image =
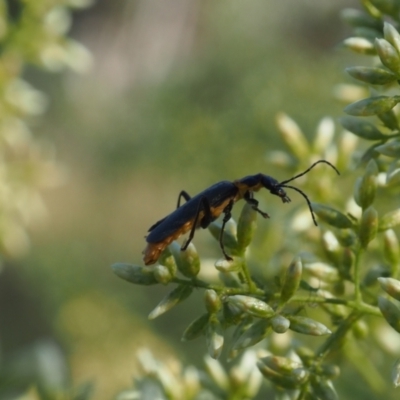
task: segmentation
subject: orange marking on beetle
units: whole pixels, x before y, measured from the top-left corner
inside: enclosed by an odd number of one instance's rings
[[[143,258],[145,265],[149,265],[153,264],[157,261],[161,254],[172,242],[192,229],[194,218],[182,225],[182,227],[169,236],[164,240],[156,243],[148,243],[144,251],[143,252],[144,256]],[[222,203],[218,206],[211,209],[211,214],[217,218],[223,212],[225,208],[229,203],[231,199],[228,199]],[[196,229],[200,227],[202,218],[204,217],[204,212],[200,211],[197,224]],[[233,201],[237,201],[236,199]]]

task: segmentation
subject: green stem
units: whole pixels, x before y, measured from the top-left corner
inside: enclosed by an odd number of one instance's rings
[[[382,316],[382,315],[378,308],[370,305],[363,302],[359,303],[355,301],[335,298],[314,297],[295,295],[288,301],[291,302],[311,304],[313,303],[334,304],[338,304],[346,306],[355,310],[356,311],[375,316]]]
[[[243,262],[241,265],[241,271],[243,274],[246,282],[248,286],[249,292],[253,294],[257,293],[257,288],[251,277],[249,269],[248,269],[246,261],[243,258]]]
[[[360,247],[356,252],[355,259],[354,270],[355,300],[356,303],[362,303],[361,284],[361,274],[360,261],[362,253],[362,249]]]
[[[340,343],[341,339],[343,339],[347,333],[352,327],[357,320],[363,315],[356,311],[352,312],[339,326],[337,330],[328,337],[328,338],[320,347],[316,352],[316,355],[319,362],[321,362],[326,356],[336,345]]]
[[[241,288],[227,287],[220,285],[215,285],[196,279],[188,280],[190,279],[183,279],[175,277],[170,281],[179,284],[197,288],[210,289],[214,290],[218,293],[228,295],[233,295],[237,294],[246,295],[256,295],[261,297],[265,296],[265,292],[261,289],[257,288],[251,280],[252,288]]]

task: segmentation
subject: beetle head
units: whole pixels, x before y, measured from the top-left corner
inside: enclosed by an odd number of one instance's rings
[[[294,190],[301,194],[305,199],[308,205],[314,223],[317,227],[317,224],[314,213],[312,208],[311,203],[307,195],[301,190],[293,186],[286,184],[306,174],[318,164],[320,163],[324,163],[328,165],[334,169],[338,174],[340,174],[336,167],[329,162],[325,160],[319,160],[313,164],[306,170],[299,174],[287,180],[280,182],[276,181],[274,178],[264,175],[263,177],[262,184],[273,194],[281,197],[283,202],[290,202],[290,198],[286,194],[283,188],[289,188]]]
[[[279,197],[282,199],[282,202],[286,203],[291,201],[289,197],[287,195],[281,184],[275,179],[269,176],[263,174],[261,182],[264,187],[270,191],[270,193]]]

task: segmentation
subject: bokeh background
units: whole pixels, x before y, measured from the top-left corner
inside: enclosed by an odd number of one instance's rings
[[[1,358],[25,373],[27,389],[34,376],[41,378],[41,368],[50,368],[47,375],[48,384],[63,385],[70,378],[74,385],[89,381],[95,383],[95,399],[109,399],[120,390],[130,387],[137,371],[136,352],[141,347],[149,347],[155,355],[172,354],[186,363],[200,365],[205,348],[204,341],[180,343],[181,334],[191,320],[192,307],[198,307],[196,297],[154,321],[147,321],[148,314],[166,292],[160,287],[139,287],[130,285],[113,275],[109,265],[119,261],[141,263],[141,252],[145,245],[144,236],[149,226],[173,209],[180,189],[194,194],[220,180],[231,180],[260,171],[283,179],[282,171],[273,170],[266,157],[267,152],[284,148],[275,125],[276,114],[284,110],[299,123],[307,136],[313,135],[318,121],[326,115],[336,118],[342,114],[342,105],[333,96],[333,87],[347,79],[343,71],[351,56],[337,46],[348,32],[338,16],[341,8],[359,5],[357,0],[252,0],[207,1],[193,0],[99,0],[88,9],[74,13],[70,36],[84,44],[92,54],[92,66],[84,75],[71,72],[52,74],[32,67],[25,71],[25,79],[48,96],[47,113],[30,121],[34,134],[54,151],[59,165],[59,185],[43,192],[47,212],[30,229],[30,248],[19,256],[6,258],[0,279]],[[196,234],[196,245],[200,250],[205,243],[209,252],[211,240],[206,231]],[[282,211],[278,201],[273,200],[265,208],[277,219]],[[218,246],[214,242],[214,254],[218,255]]]

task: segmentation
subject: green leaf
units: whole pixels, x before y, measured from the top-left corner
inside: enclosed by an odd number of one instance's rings
[[[344,110],[347,114],[355,116],[370,116],[379,114],[384,113],[392,109],[400,100],[398,96],[394,97],[384,96],[377,96],[364,99],[346,106]]]
[[[379,277],[378,280],[383,290],[392,297],[397,300],[400,301],[400,281],[396,279],[383,277]]]
[[[187,341],[195,339],[205,333],[206,327],[208,323],[210,314],[206,313],[205,313],[191,322],[184,332],[181,339],[183,341]]]
[[[247,248],[251,242],[257,225],[257,211],[253,209],[251,205],[246,202],[242,209],[239,219],[237,229],[237,236],[238,248],[239,252],[243,252]]]
[[[290,321],[290,329],[296,332],[309,335],[316,336],[327,335],[332,333],[326,326],[319,322],[307,317],[299,316],[294,316],[288,315],[287,317]]]
[[[363,120],[359,118],[349,117],[343,117],[339,119],[342,126],[349,131],[362,138],[368,140],[381,140],[386,138],[375,125],[367,121]]]
[[[369,84],[374,85],[385,85],[389,83],[393,82],[397,80],[396,75],[389,71],[385,69],[377,67],[371,67],[357,66],[355,67],[350,67],[346,68],[346,72],[351,76],[356,79]]]
[[[395,210],[394,210],[383,215],[380,220],[378,230],[381,231],[394,228],[400,225],[400,208]]]
[[[355,199],[358,205],[364,209],[368,208],[373,202],[375,197],[376,190],[377,184],[376,180],[378,172],[378,168],[377,163],[372,158],[368,163],[365,170],[363,177],[359,178],[356,185],[355,192]]]
[[[125,280],[135,284],[144,285],[150,285],[157,284],[158,282],[153,272],[152,268],[145,267],[133,265],[125,263],[117,263],[111,266],[111,267],[116,275]]]
[[[284,278],[281,291],[281,301],[284,303],[288,301],[295,293],[299,287],[302,275],[302,263],[300,258],[295,258],[292,262],[287,269]]]
[[[391,301],[385,298],[386,297],[379,296],[378,299],[378,306],[382,314],[386,320],[389,324],[391,326],[398,332],[400,333],[400,309]]]
[[[192,293],[193,289],[187,285],[180,285],[164,297],[161,301],[149,315],[148,318],[150,319],[154,319],[163,314],[187,298]]]
[[[389,157],[396,158],[400,158],[400,141],[398,140],[392,140],[392,141],[376,147],[375,150],[384,155]]]
[[[312,203],[312,207],[314,212],[324,221],[333,226],[342,229],[351,228],[353,225],[352,221],[348,217],[337,210],[328,206],[322,204],[316,203]]]
[[[382,63],[385,66],[396,74],[400,73],[400,60],[399,55],[397,51],[387,40],[383,39],[375,38],[375,47]]]
[[[378,214],[374,207],[370,206],[363,212],[360,223],[359,232],[359,237],[361,246],[365,248],[368,246],[369,242],[375,238],[377,232],[378,226]]]

